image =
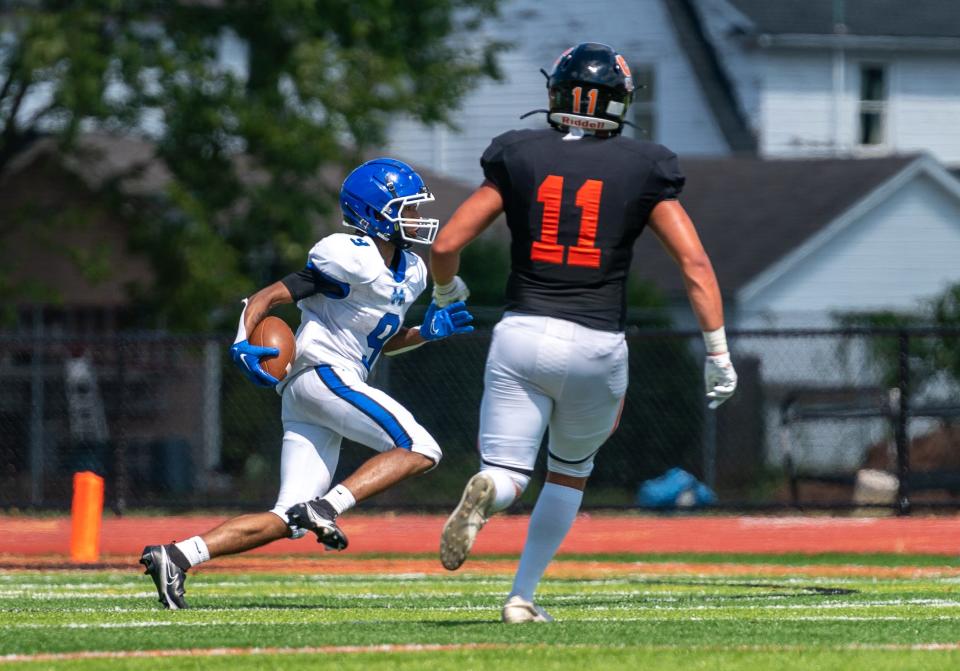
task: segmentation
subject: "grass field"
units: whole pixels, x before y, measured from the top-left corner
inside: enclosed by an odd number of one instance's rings
[[[558,623],[506,626],[497,621],[515,559],[487,560],[479,571],[449,574],[436,572],[434,559],[359,558],[350,572],[326,572],[324,559],[294,564],[276,558],[276,573],[251,572],[236,564],[191,575],[187,584],[191,610],[170,613],[159,608],[150,579],[131,570],[0,570],[0,668],[108,669],[304,669],[332,665],[337,669],[497,669],[762,669],[927,670],[960,669],[960,560],[925,556],[669,556],[565,557],[542,586],[540,602],[558,619]]]

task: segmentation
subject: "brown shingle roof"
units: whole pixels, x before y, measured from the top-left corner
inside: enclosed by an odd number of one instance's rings
[[[729,298],[759,274],[822,229],[866,195],[905,168],[917,156],[897,156],[872,159],[764,160],[752,158],[687,159],[680,162],[688,181],[680,200],[692,218],[713,264],[725,297]],[[681,273],[650,232],[644,232],[637,244],[633,272],[641,278],[652,282],[669,296],[676,297],[684,293]]]
[[[956,0],[846,0],[843,4],[842,20],[848,34],[867,36],[915,37],[960,37],[960,21],[958,17],[958,6]],[[836,0],[730,0],[731,4],[750,19],[754,24],[756,32],[768,34],[834,34]]]

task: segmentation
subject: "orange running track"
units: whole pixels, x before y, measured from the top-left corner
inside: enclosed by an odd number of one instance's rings
[[[560,553],[604,554],[621,553],[886,553],[960,555],[960,517],[861,518],[724,516],[692,517],[644,517],[632,515],[580,514]],[[339,522],[351,541],[346,554],[395,553],[435,553],[444,516],[403,514],[391,515],[347,514]],[[101,550],[104,555],[138,556],[144,545],[183,539],[203,532],[222,522],[227,517],[199,516],[151,517],[107,517],[103,520]],[[69,517],[43,518],[0,515],[0,555],[69,555],[70,523]],[[519,554],[526,536],[528,517],[503,515],[494,517],[480,534],[472,554]],[[320,550],[311,536],[296,542],[282,540],[254,551],[250,554],[317,554]]]

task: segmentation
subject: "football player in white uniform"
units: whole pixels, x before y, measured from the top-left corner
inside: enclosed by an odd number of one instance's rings
[[[339,194],[344,224],[357,230],[328,236],[311,248],[305,268],[259,291],[246,300],[231,353],[234,361],[256,385],[275,386],[282,397],[283,434],[280,493],[272,511],[236,516],[204,534],[174,544],[146,546],[140,561],[157,586],[160,603],[171,609],[185,608],[184,585],[187,569],[211,558],[246,551],[285,537],[298,538],[311,530],[325,547],[342,551],[349,542],[335,520],[344,510],[406,478],[432,469],[442,457],[436,442],[402,405],[365,381],[380,354],[396,354],[454,334],[472,331],[472,318],[462,301],[441,308],[431,302],[420,327],[403,328],[404,314],[427,286],[427,271],[421,258],[408,250],[412,243],[432,244],[439,221],[419,217],[417,205],[434,200],[421,178],[409,165],[385,157],[364,163],[347,177]],[[281,383],[260,367],[260,357],[277,354],[275,349],[252,346],[246,338],[273,306],[296,301],[303,315],[296,339],[296,355],[290,372]],[[378,451],[345,480],[331,489],[343,436]]]

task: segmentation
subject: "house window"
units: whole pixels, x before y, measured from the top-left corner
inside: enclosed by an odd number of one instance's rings
[[[636,127],[633,132],[635,138],[652,141],[656,140],[655,86],[654,66],[638,64],[631,66],[635,89],[630,110],[630,120]]]
[[[887,101],[887,72],[885,66],[879,65],[863,65],[860,69],[859,131],[859,145],[882,145],[885,140],[885,124]]]

